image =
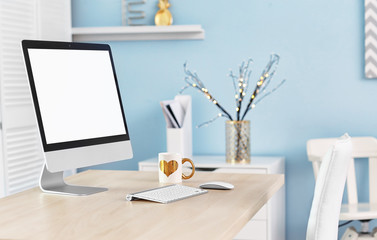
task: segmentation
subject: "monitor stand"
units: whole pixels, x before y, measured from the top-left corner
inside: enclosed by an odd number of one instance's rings
[[[107,188],[91,187],[71,185],[66,184],[63,177],[63,171],[59,172],[53,173],[47,170],[46,164],[44,164],[43,170],[40,179],[40,187],[43,192],[50,193],[67,195],[82,196],[89,195],[105,191],[109,190]]]

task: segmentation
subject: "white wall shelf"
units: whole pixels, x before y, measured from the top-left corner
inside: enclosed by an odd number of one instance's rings
[[[200,25],[173,25],[169,26],[127,26],[105,27],[92,27],[76,28],[72,28],[72,33],[73,41],[79,42],[84,41],[124,41],[147,40],[193,40],[204,39],[204,31]]]

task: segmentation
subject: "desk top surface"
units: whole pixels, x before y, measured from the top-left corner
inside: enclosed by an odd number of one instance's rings
[[[183,185],[197,187],[200,183],[216,180],[229,182],[236,186],[234,190],[227,191],[221,190],[209,190],[209,193],[168,204],[162,204],[140,200],[129,202],[124,199],[127,194],[161,186],[158,182],[158,174],[154,172],[90,170],[68,178],[67,182],[72,184],[101,187],[108,187],[109,191],[87,196],[75,197],[42,193],[37,187],[5,198],[0,199],[0,239],[145,239],[232,239],[252,217],[284,183],[284,175],[209,173],[197,172],[192,179],[184,181]]]

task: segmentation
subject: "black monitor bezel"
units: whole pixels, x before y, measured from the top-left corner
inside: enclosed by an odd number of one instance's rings
[[[22,46],[24,58],[28,76],[33,101],[41,138],[43,147],[45,152],[88,146],[130,140],[123,106],[118,82],[116,74],[111,50],[110,46],[106,44],[88,43],[66,42],[48,41],[22,40]],[[38,99],[38,97],[35,85],[29,56],[28,49],[53,49],[76,50],[93,50],[108,51],[110,58],[119,101],[123,118],[123,121],[126,132],[126,134],[117,135],[95,138],[55,143],[47,143],[42,119]]]

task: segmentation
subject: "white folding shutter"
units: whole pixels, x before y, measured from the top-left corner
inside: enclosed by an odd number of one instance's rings
[[[33,39],[37,37],[36,14],[36,0],[23,0],[9,1],[1,0],[0,13],[0,44],[1,50],[0,63],[1,101],[3,147],[3,161],[4,195],[11,194],[34,186],[38,179],[38,174],[43,162],[37,140],[36,123],[33,117],[31,99],[27,83],[27,79],[20,45],[22,39]]]
[[[21,47],[21,40],[26,39],[70,40],[70,35],[67,31],[70,26],[70,0],[0,0],[0,104],[2,119],[2,141],[3,151],[0,172],[0,176],[2,189],[0,193],[3,197],[38,185],[39,176],[44,162],[41,145],[34,112],[25,69]],[[59,10],[68,12],[64,14],[55,14]],[[50,22],[51,15],[55,16]]]

